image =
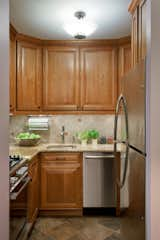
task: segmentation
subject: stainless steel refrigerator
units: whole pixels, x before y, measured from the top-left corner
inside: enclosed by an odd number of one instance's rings
[[[145,122],[146,94],[145,85],[145,77],[146,67],[145,60],[135,66],[122,80],[123,87],[122,90],[122,94],[119,96],[116,108],[115,120],[114,137],[114,149],[116,153],[117,144],[122,142],[121,175],[120,179],[117,179],[117,183],[121,191],[121,201],[123,200],[125,204],[121,204],[122,209],[121,214],[121,220],[120,239],[125,240],[145,240],[145,161],[146,157],[145,136],[145,127],[146,129]]]

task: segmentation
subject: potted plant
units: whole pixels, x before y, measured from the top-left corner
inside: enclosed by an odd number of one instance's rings
[[[86,145],[88,141],[89,137],[89,132],[88,131],[84,131],[78,134],[78,138],[80,139],[82,145]]]
[[[99,132],[98,131],[93,129],[94,130],[90,130],[89,133],[89,137],[92,141],[93,146],[94,145],[97,145],[99,136]]]

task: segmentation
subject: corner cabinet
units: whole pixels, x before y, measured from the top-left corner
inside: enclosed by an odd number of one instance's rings
[[[83,110],[92,111],[110,111],[114,110],[117,97],[117,47],[88,47],[80,49],[81,65],[81,106]]]
[[[18,42],[17,49],[17,102],[17,111],[37,111],[40,109],[41,103],[41,92],[42,72],[42,49],[41,47],[36,45],[36,44],[25,42]]]
[[[41,199],[40,208],[41,211],[46,211],[46,210],[54,212],[54,210],[57,214],[60,212],[65,215],[65,211],[72,211],[73,215],[75,210],[79,211],[80,216],[82,213],[82,159],[80,153],[41,153],[41,168],[40,172],[41,176],[40,199]]]
[[[77,110],[79,106],[79,49],[70,47],[55,47],[45,47],[43,51],[43,110],[63,111],[68,110]]]

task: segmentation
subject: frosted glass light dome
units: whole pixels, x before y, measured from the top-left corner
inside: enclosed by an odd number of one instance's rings
[[[85,14],[84,16],[75,20],[74,22],[66,24],[64,26],[65,31],[72,36],[78,39],[82,39],[85,38],[90,35],[95,31],[97,27],[96,24],[91,23],[87,21],[84,18]],[[75,15],[76,17],[76,14]]]

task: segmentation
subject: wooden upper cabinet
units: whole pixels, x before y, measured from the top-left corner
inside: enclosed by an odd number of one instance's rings
[[[132,15],[132,31],[131,35],[132,55],[132,67],[134,67],[136,63],[137,63],[146,57],[147,51],[147,41],[146,24],[146,20],[147,0],[132,0],[132,1],[129,7],[129,10]]]
[[[18,42],[18,49],[17,55],[18,59],[17,72],[17,110],[20,111],[35,111],[40,109],[41,103],[41,91],[42,69],[42,48],[38,45],[26,42]]]
[[[122,81],[123,77],[131,68],[131,44],[126,44],[124,45],[123,45],[119,47],[118,56],[118,81],[119,79],[118,84],[118,91],[120,95],[122,88]]]
[[[146,22],[147,0],[142,0],[139,6],[139,57],[140,59],[144,59],[146,57],[147,51],[147,39],[146,26]]]
[[[134,67],[138,61],[138,13],[139,11],[137,7],[134,13],[133,12],[132,20],[132,24],[131,39],[131,43],[132,59],[132,67]]]
[[[82,48],[81,51],[81,105],[83,110],[100,111],[114,110],[117,97],[117,48],[111,47],[95,47],[93,48]]]
[[[16,38],[15,33],[11,31],[10,34],[10,110],[11,112],[15,110],[16,100]]]
[[[78,48],[66,47],[45,47],[43,53],[43,110],[77,110],[79,105],[79,52]]]

